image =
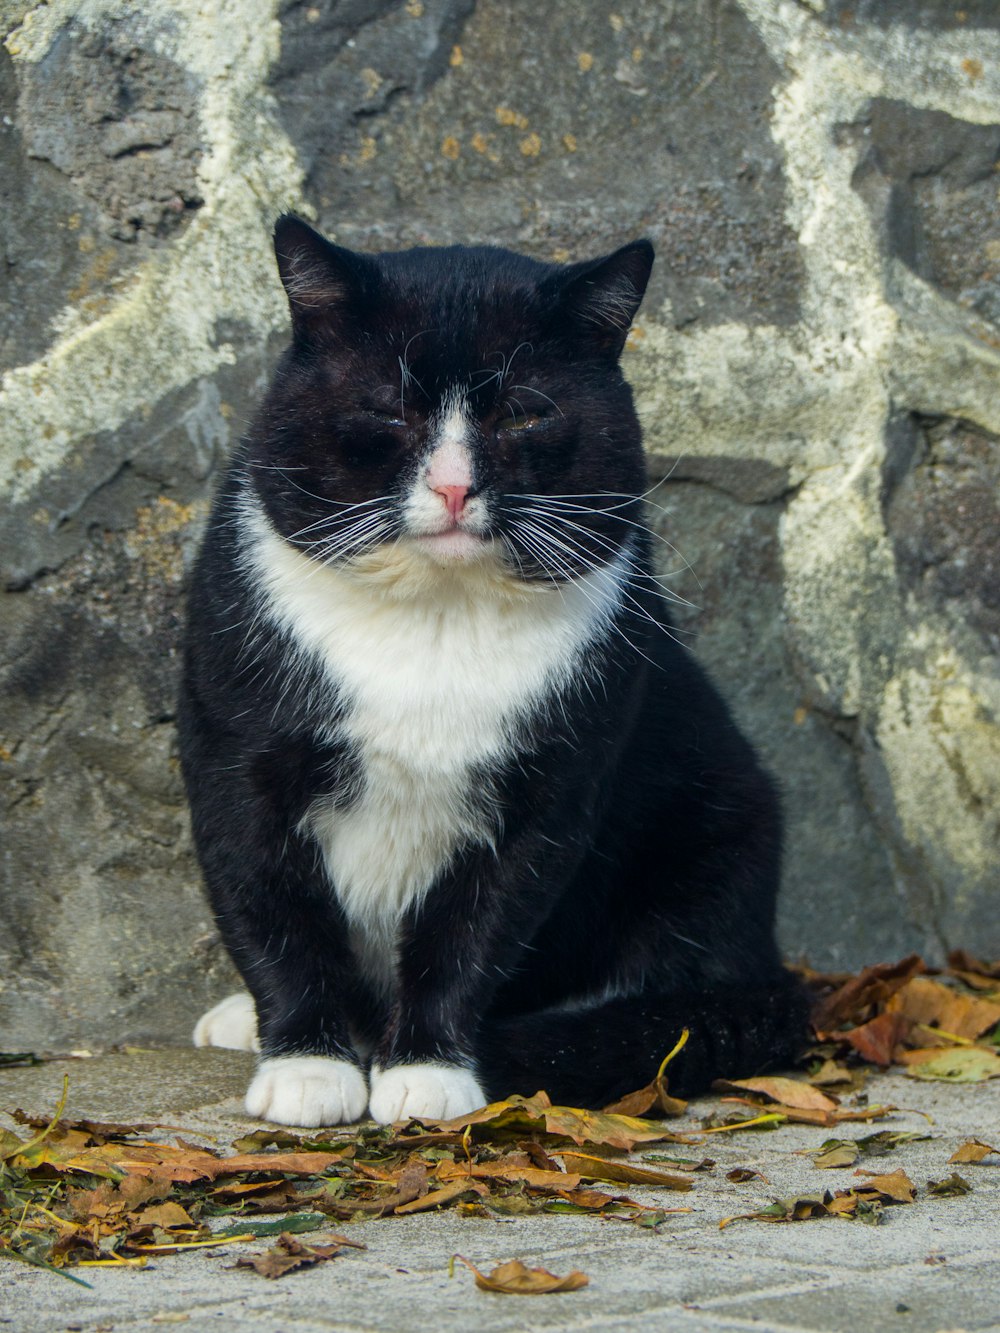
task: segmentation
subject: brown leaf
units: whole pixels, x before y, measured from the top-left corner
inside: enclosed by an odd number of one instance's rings
[[[883,1012],[868,1022],[847,1031],[838,1033],[837,1038],[850,1044],[864,1060],[886,1068],[894,1062],[900,1045],[910,1033],[911,1024],[902,1014]]]
[[[748,1168],[735,1168],[726,1174],[726,1179],[733,1183],[746,1183],[754,1179],[761,1179],[765,1184],[769,1183],[766,1176],[760,1171]]]
[[[843,1088],[858,1092],[867,1080],[869,1071],[862,1067],[850,1068],[831,1058],[826,1058],[818,1070],[808,1078],[808,1082],[817,1087]]]
[[[990,963],[978,959],[964,950],[957,949],[949,952],[947,959],[949,970],[958,975],[965,973],[970,974],[981,980],[992,982],[1000,982],[1000,960]]]
[[[370,1202],[351,1201],[350,1205],[351,1210],[371,1213],[380,1216],[394,1213],[397,1208],[418,1199],[428,1192],[428,1170],[421,1162],[413,1161],[404,1168],[396,1181],[396,1189],[389,1195]]]
[[[692,1181],[686,1177],[596,1156],[564,1152],[562,1156],[568,1172],[574,1172],[584,1179],[667,1188],[680,1191],[689,1191],[692,1187]]]
[[[899,1203],[912,1203],[915,1196],[916,1187],[901,1168],[892,1173],[883,1174],[860,1170],[856,1171],[854,1175],[866,1178],[866,1184],[855,1187],[852,1192],[859,1193],[875,1192],[884,1200]]]
[[[993,1155],[1000,1156],[1000,1150],[976,1138],[965,1141],[948,1160],[949,1164],[953,1163],[962,1164],[981,1164],[987,1156]]]
[[[964,1195],[972,1192],[972,1185],[957,1173],[953,1173],[947,1179],[940,1181],[928,1180],[928,1192],[934,1196],[945,1197],[955,1197]]]
[[[882,1010],[889,997],[912,977],[927,971],[924,961],[918,955],[911,955],[895,964],[880,964],[867,968],[841,985],[822,1001],[813,1016],[813,1025],[822,1039],[829,1035],[839,1037],[837,1030],[844,1025],[856,1026],[864,1024]]]
[[[471,1192],[481,1197],[489,1195],[489,1187],[478,1180],[467,1177],[463,1179],[456,1178],[441,1187],[410,1201],[396,1205],[393,1212],[397,1216],[429,1210],[445,1205],[463,1197]]]
[[[730,1081],[717,1079],[713,1084],[714,1090],[723,1091],[750,1092],[769,1102],[780,1103],[784,1109],[831,1111],[836,1109],[838,1102],[807,1082],[783,1077],[754,1077],[746,1079]]]
[[[275,1247],[261,1255],[239,1259],[234,1268],[252,1268],[262,1276],[271,1279],[276,1279],[293,1270],[333,1259],[347,1247],[365,1249],[365,1245],[340,1236],[333,1237],[331,1243],[323,1245],[305,1245],[288,1232],[282,1232]]]
[[[771,1223],[801,1221],[829,1215],[829,1204],[831,1200],[829,1193],[818,1195],[793,1196],[777,1200],[764,1208],[750,1214],[739,1215],[722,1219],[719,1224],[720,1229],[740,1220],[754,1220]]]
[[[478,1178],[483,1179],[497,1179],[507,1181],[520,1181],[534,1188],[572,1189],[581,1182],[579,1175],[571,1175],[560,1169],[547,1170],[502,1159],[498,1161],[474,1164],[442,1162],[434,1173],[442,1180]]]
[[[677,1141],[677,1136],[647,1120],[574,1108],[553,1106],[544,1091],[529,1097],[513,1097],[451,1121],[429,1122],[428,1127],[442,1133],[460,1134],[470,1127],[488,1132],[491,1136],[503,1131],[533,1131],[570,1139],[578,1145],[606,1146],[629,1150],[638,1143]],[[400,1142],[408,1142],[405,1135]]]
[[[500,1265],[485,1275],[461,1255],[454,1256],[473,1272],[477,1286],[482,1290],[506,1294],[533,1295],[573,1291],[588,1285],[589,1279],[584,1273],[575,1270],[562,1279],[542,1268],[530,1269],[519,1261],[510,1261]]]
[[[901,1014],[912,1023],[937,1028],[950,1035],[973,1040],[1000,1022],[1000,1004],[988,999],[965,994],[928,977],[913,977],[887,1001],[886,1012]]]
[[[182,1206],[175,1202],[167,1200],[163,1202],[146,1207],[136,1217],[136,1221],[142,1225],[150,1225],[166,1229],[174,1227],[194,1228],[196,1224]]]

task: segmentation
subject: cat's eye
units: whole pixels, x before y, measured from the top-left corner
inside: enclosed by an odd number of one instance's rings
[[[373,408],[367,409],[367,415],[379,424],[388,427],[402,428],[407,425],[406,420],[402,418],[398,412]]]
[[[529,430],[541,424],[543,418],[536,414],[516,414],[501,419],[496,424],[496,430],[501,431],[507,431],[511,432]]]

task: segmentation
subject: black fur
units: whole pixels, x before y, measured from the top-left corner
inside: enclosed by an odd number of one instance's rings
[[[686,1025],[692,1038],[671,1069],[671,1090],[692,1094],[720,1075],[742,1076],[793,1057],[803,1040],[805,1007],[796,984],[780,965],[773,934],[781,839],[776,791],[691,652],[677,644],[654,580],[642,514],[643,452],[630,392],[616,364],[653,260],[646,241],[590,264],[549,266],[500,250],[454,248],[360,257],[326,243],[296,218],[284,218],[275,233],[279,265],[289,295],[294,335],[250,435],[236,453],[220,488],[192,583],[181,719],[182,755],[198,852],[221,933],[255,1000],[263,1054],[326,1054],[365,1064],[359,1050],[371,1045],[381,1066],[426,1059],[471,1063],[490,1097],[546,1089],[555,1099],[594,1107],[646,1082]],[[502,815],[495,846],[462,845],[423,898],[400,922],[396,994],[379,996],[357,970],[340,904],[312,837],[299,826],[311,801],[327,792],[349,806],[363,781],[356,756],[335,734],[345,704],[265,613],[245,556],[239,497],[254,494],[278,532],[317,559],[336,558],[330,547],[309,546],[337,506],[388,493],[383,543],[404,535],[398,501],[416,473],[434,410],[454,385],[468,385],[475,423],[473,492],[486,500],[490,536],[503,543],[508,567],[519,579],[563,583],[626,549],[632,572],[627,597],[572,683],[533,716],[507,765],[479,778],[496,786]],[[577,524],[556,557],[517,535],[527,495],[592,497],[560,512]]]

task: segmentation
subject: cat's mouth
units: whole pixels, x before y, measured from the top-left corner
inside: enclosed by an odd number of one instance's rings
[[[433,560],[450,563],[464,560],[479,559],[493,548],[492,539],[457,524],[435,533],[421,533],[413,534],[411,539]]]

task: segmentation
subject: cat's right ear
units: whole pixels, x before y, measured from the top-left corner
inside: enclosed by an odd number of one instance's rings
[[[283,214],[277,221],[274,233],[274,246],[280,276],[288,298],[294,333],[297,339],[307,340],[326,333],[333,334],[342,326],[361,295],[366,276],[361,257],[328,241],[300,218],[292,214]]]

